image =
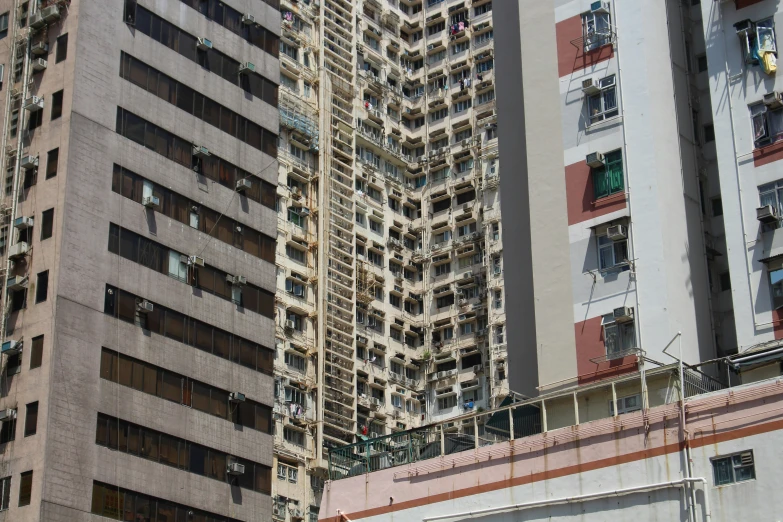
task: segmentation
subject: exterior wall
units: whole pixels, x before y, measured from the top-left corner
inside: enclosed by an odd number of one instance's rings
[[[581,502],[559,503],[478,516],[482,520],[509,520],[509,516],[536,519],[578,516],[586,520],[604,520],[609,512],[617,520],[689,520],[687,496],[673,487],[616,495],[617,490],[679,480],[687,476],[684,446],[681,439],[677,403],[651,408],[644,416],[639,412],[622,415],[616,420],[605,419],[495,445],[433,461],[425,461],[328,483],[320,519],[339,522],[338,510],[351,520],[385,521],[400,518],[426,520],[431,517],[468,512],[532,502],[595,494],[597,498]],[[781,508],[771,496],[776,484],[781,427],[775,412],[781,399],[778,380],[734,388],[731,395],[724,391],[691,398],[686,402],[686,427],[691,436],[692,476],[705,478],[707,484],[695,486],[695,520],[706,516],[706,488],[708,492],[711,520],[762,519],[773,517]],[[723,486],[715,486],[711,459],[752,449],[756,479]]]
[[[766,231],[756,219],[756,208],[760,206],[758,186],[780,179],[779,143],[759,148],[754,144],[749,106],[760,101],[765,94],[781,90],[781,82],[774,76],[768,76],[757,66],[745,64],[734,24],[743,20],[755,21],[772,17],[776,25],[781,23],[780,5],[770,1],[740,1],[701,6],[704,22],[704,36],[707,46],[706,56],[708,63],[709,89],[713,93],[712,114],[715,125],[715,164],[723,205],[723,225],[727,247],[725,271],[729,273],[731,282],[730,300],[731,314],[727,314],[723,323],[728,329],[736,331],[736,346],[741,352],[749,347],[780,338],[780,314],[773,306],[767,267],[761,260],[778,254],[778,230]]]
[[[250,282],[273,293],[275,286],[274,265],[167,217],[159,209],[149,210],[111,190],[113,164],[119,164],[162,186],[274,238],[275,212],[216,183],[198,183],[195,173],[115,133],[118,105],[189,141],[208,146],[211,152],[270,182],[276,181],[276,160],[119,77],[120,53],[124,51],[275,133],[279,118],[275,109],[123,23],[123,0],[74,0],[61,6],[61,20],[30,36],[49,45],[47,69],[32,76],[31,92],[45,99],[43,125],[28,134],[25,110],[19,121],[22,153],[40,156],[35,186],[23,189],[10,217],[33,216],[36,224],[30,252],[24,262],[10,263],[11,275],[29,275],[26,308],[9,314],[4,339],[24,339],[20,374],[5,377],[9,359],[6,354],[0,409],[17,408],[16,440],[1,446],[6,460],[0,478],[11,476],[10,509],[0,513],[1,520],[102,520],[91,513],[93,481],[100,481],[237,520],[267,520],[271,513],[271,496],[96,445],[96,416],[102,413],[271,467],[274,436],[99,378],[102,346],[223,390],[243,392],[249,400],[272,406],[273,378],[103,314],[108,283],[272,349],[274,321],[107,251],[110,221],[176,251],[202,256],[208,264],[232,274],[244,274]],[[191,34],[210,38],[215,48],[237,60],[254,62],[257,72],[276,83],[280,74],[277,60],[179,1],[142,1],[138,3]],[[258,23],[278,34],[279,13],[264,2],[236,0],[230,6],[253,15]],[[23,437],[25,404],[40,401],[36,435]],[[31,505],[18,507],[20,473],[33,470]],[[46,302],[35,303],[35,274],[49,269],[49,290]],[[30,369],[30,340],[44,334],[42,365]],[[39,231],[41,212],[54,207],[53,237],[43,240]],[[25,82],[12,82],[12,61],[6,56],[4,104],[13,89],[21,90]],[[56,178],[45,178],[47,151],[60,147]],[[52,93],[64,90],[62,117],[50,122]],[[68,33],[67,59],[56,64],[57,37]],[[14,178],[13,157],[4,156],[5,172],[21,187],[24,170]],[[15,9],[11,8],[6,50],[14,40]],[[5,144],[10,145],[7,111],[3,105]],[[13,184],[7,183],[3,203],[10,208]],[[3,252],[18,240],[12,228]],[[267,173],[257,166],[274,165]]]

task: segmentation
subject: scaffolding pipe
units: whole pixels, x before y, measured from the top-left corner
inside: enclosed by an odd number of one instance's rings
[[[683,487],[699,483],[703,484],[704,500],[704,518],[707,522],[711,521],[711,510],[709,498],[709,490],[707,480],[701,476],[696,478],[685,478],[673,481],[663,482],[596,493],[542,500],[496,507],[473,511],[468,511],[422,518],[422,522],[426,522],[453,518],[482,516],[507,511],[513,511],[553,505],[580,502],[635,493],[662,489]],[[694,522],[696,521],[689,515],[689,521]]]

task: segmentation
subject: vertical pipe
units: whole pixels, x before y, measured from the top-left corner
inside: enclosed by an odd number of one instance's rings
[[[513,411],[513,407],[509,407],[508,411],[509,415],[509,424],[510,440],[514,441],[514,426]]]
[[[545,434],[548,430],[547,417],[547,413],[546,409],[545,402],[543,399],[541,402],[542,419],[542,423],[543,431]]]
[[[474,444],[475,449],[478,449],[480,447],[479,443],[479,439],[478,420],[477,422],[478,417],[477,415],[473,417]]]
[[[443,456],[445,455],[445,434],[442,423],[439,427],[440,429],[440,455]]]
[[[614,382],[613,381],[611,386],[612,394],[613,410],[614,418],[617,418],[619,414],[618,413],[616,387]]]
[[[641,382],[642,402],[642,409],[646,411],[649,409],[649,401],[647,385],[646,378],[646,370],[644,364],[644,358],[640,356],[639,360],[640,378]]]

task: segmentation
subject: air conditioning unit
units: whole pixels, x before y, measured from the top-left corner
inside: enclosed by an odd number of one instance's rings
[[[3,422],[11,420],[15,418],[16,418],[16,410],[12,409],[3,409],[5,410],[0,410],[0,422]]]
[[[210,153],[208,148],[204,146],[200,146],[194,145],[192,149],[192,155],[201,158],[205,158],[210,156]]]
[[[783,107],[783,94],[776,92],[771,92],[763,96],[763,103],[771,109],[775,109]]]
[[[31,63],[32,68],[34,72],[39,72],[45,70],[47,67],[47,60],[43,58],[35,58]]]
[[[467,315],[465,314],[461,314],[458,316],[458,320],[461,321],[465,321],[467,319]]]
[[[245,62],[240,65],[239,72],[239,74],[249,74],[255,72],[255,65],[251,62]]]
[[[48,54],[49,50],[48,43],[44,42],[37,42],[31,45],[31,53],[34,55],[44,55]]]
[[[55,4],[44,8],[40,11],[43,19],[48,25],[60,19],[60,15],[59,6]]]
[[[33,226],[34,224],[34,218],[32,217],[23,216],[15,219],[14,222],[14,228],[20,230],[24,230]]]
[[[14,340],[10,340],[3,342],[1,350],[2,354],[6,354],[10,355],[19,353],[22,349],[22,342]]]
[[[146,313],[153,312],[154,308],[154,304],[146,300],[142,300],[136,304],[136,310],[140,313]]]
[[[607,237],[613,241],[623,240],[627,238],[627,232],[625,226],[621,225],[617,225],[613,226],[609,226],[607,229]]]
[[[41,11],[37,11],[30,16],[29,23],[30,27],[34,29],[39,29],[47,25],[42,16]]]
[[[472,278],[474,274],[473,273],[472,271],[468,271],[463,274],[463,279],[468,279]]]
[[[589,167],[594,168],[599,168],[604,166],[604,157],[602,153],[598,152],[594,152],[586,155],[586,162]]]
[[[295,322],[292,320],[286,320],[285,323],[285,329],[289,330],[293,330],[295,327]]]
[[[582,81],[582,91],[587,95],[593,95],[599,93],[600,89],[593,79],[589,78]]]
[[[291,190],[292,197],[296,198],[294,199],[298,199],[301,197],[302,193],[300,188],[298,187],[292,187]]]
[[[241,20],[243,25],[250,25],[255,24],[255,19],[254,15],[250,14],[244,14]]]
[[[359,343],[366,344],[367,344],[367,338],[363,336],[359,335],[357,336],[357,340]]]
[[[291,517],[293,518],[302,519],[303,517],[303,513],[302,509],[297,507],[292,507],[294,508],[289,508],[289,512],[291,513]]]
[[[613,317],[616,322],[625,322],[632,321],[634,317],[633,316],[633,309],[624,305],[623,307],[615,308],[613,311]]]
[[[158,197],[156,196],[146,196],[142,198],[142,203],[145,207],[150,208],[156,207],[160,205],[160,201]]]
[[[44,101],[43,97],[39,97],[34,95],[29,97],[24,101],[23,106],[24,109],[30,112],[36,112],[44,108]]]
[[[236,188],[237,192],[243,192],[247,190],[251,189],[252,185],[251,181],[246,178],[241,179],[237,180],[236,184]]]
[[[22,169],[29,169],[38,167],[39,163],[39,158],[40,157],[36,156],[29,155],[22,158],[20,165]]]
[[[230,475],[243,475],[245,472],[245,468],[244,464],[241,464],[237,462],[230,462],[227,466],[227,473]]]
[[[435,46],[438,44],[430,44],[427,46],[427,50],[430,51],[437,47]]]
[[[300,215],[304,216],[308,216],[310,215],[310,211],[309,208],[303,207],[301,207],[299,211]]]
[[[203,267],[205,264],[203,257],[193,255],[191,256],[190,256],[188,260],[189,264],[196,266]]]
[[[483,367],[481,364],[479,364],[473,366],[473,371],[474,373],[478,373],[482,371]]]
[[[754,27],[754,23],[750,19],[746,19],[738,22],[733,25],[738,35],[744,35],[748,33],[753,31]]]
[[[756,209],[757,216],[757,220],[765,224],[769,224],[777,222],[778,218],[775,211],[771,205],[766,205]]]
[[[213,45],[211,41],[211,40],[208,39],[203,37],[199,37],[197,41],[197,49],[202,50],[204,51],[213,49]]]
[[[17,259],[23,257],[28,253],[29,247],[26,242],[18,242],[9,248],[9,258],[13,259]],[[10,279],[9,282],[10,285]]]
[[[247,277],[242,275],[230,276],[227,275],[227,279],[231,277],[231,281],[230,284],[232,284],[236,286],[243,286],[247,285]]]
[[[273,503],[272,510],[273,516],[281,517],[285,517],[285,508],[276,503]]]
[[[238,392],[231,392],[229,395],[229,400],[232,402],[236,403],[245,402],[246,399],[245,394]]]
[[[600,0],[592,3],[590,9],[591,9],[591,13],[596,14],[610,14],[610,6],[608,1],[604,0]]]

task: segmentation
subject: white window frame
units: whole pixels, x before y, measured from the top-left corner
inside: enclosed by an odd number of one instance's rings
[[[611,355],[624,352],[637,347],[636,342],[635,321],[630,321],[619,323],[615,321],[613,313],[610,313],[603,316],[602,320],[602,324],[604,332],[604,343],[606,351],[606,355]]]
[[[627,265],[629,261],[627,260],[628,252],[628,239],[614,240],[609,239],[607,235],[605,234],[596,237],[599,270],[609,270],[615,267]],[[607,259],[612,261],[604,267],[604,258],[601,252],[607,252]],[[622,256],[623,247],[626,255]]]
[[[588,126],[609,119],[613,118],[619,115],[619,111],[616,84],[616,75],[611,75],[598,80],[600,92],[587,97]]]

